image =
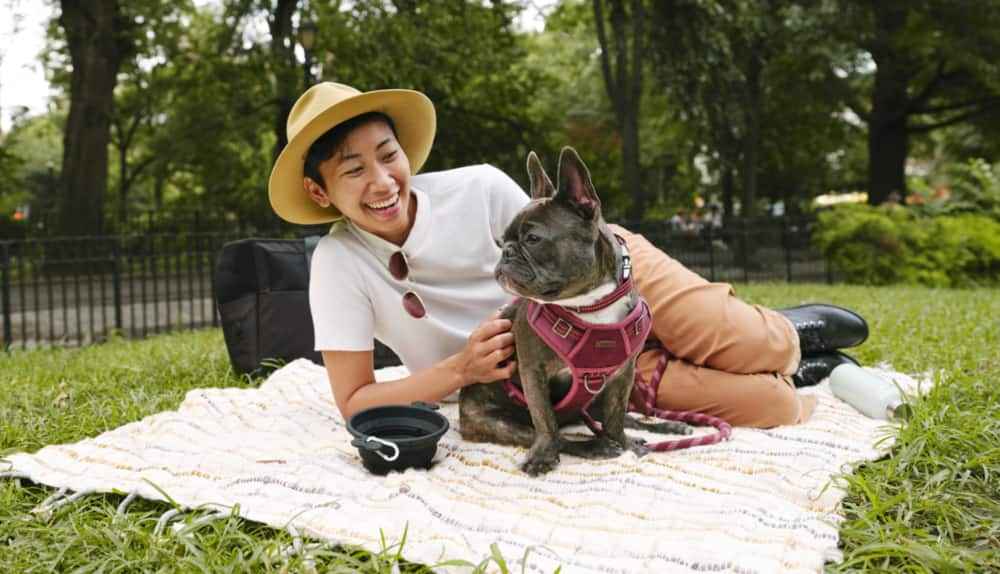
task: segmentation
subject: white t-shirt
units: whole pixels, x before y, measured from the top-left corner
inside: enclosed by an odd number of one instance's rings
[[[487,164],[412,176],[410,186],[417,205],[413,228],[401,248],[346,221],[337,222],[318,244],[312,258],[309,296],[315,334],[315,350],[372,350],[375,337],[392,349],[411,372],[422,370],[461,350],[472,330],[492,312],[512,299],[496,283],[492,272],[500,257],[499,241],[506,226],[530,198],[507,174]],[[402,248],[409,265],[409,281],[397,281],[388,272],[388,257]],[[424,318],[414,319],[403,309],[403,294],[411,289],[419,295],[427,312]]]

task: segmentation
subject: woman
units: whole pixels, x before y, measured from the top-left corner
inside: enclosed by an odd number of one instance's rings
[[[419,400],[436,402],[465,386],[510,377],[516,368],[510,322],[498,318],[499,308],[510,299],[493,280],[502,230],[529,198],[511,178],[487,164],[417,175],[429,153],[437,124],[433,104],[422,93],[406,90],[381,90],[363,93],[345,85],[326,82],[312,87],[299,98],[288,117],[289,142],[275,163],[269,184],[270,203],[280,217],[296,224],[336,223],[318,245],[312,259],[310,297],[317,350],[321,351],[337,406],[345,417],[370,406]],[[834,349],[860,344],[867,336],[867,325],[858,314],[830,305],[809,305],[777,312],[737,300],[729,285],[708,283],[635,234],[616,228],[629,244],[637,288],[651,305],[654,333],[670,356],[656,400],[660,408],[708,412],[737,425],[767,427],[804,421],[815,406],[811,398],[797,396],[794,383],[815,384],[839,364],[854,360]],[[394,350],[412,374],[397,380],[375,384],[371,353],[375,337]],[[641,355],[638,371],[648,377],[654,371],[659,354]]]

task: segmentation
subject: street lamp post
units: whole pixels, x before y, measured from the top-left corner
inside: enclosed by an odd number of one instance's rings
[[[304,51],[304,74],[305,88],[308,89],[312,83],[312,75],[311,70],[312,64],[313,48],[315,43],[317,27],[316,24],[310,21],[304,21],[300,23],[298,30],[298,40]]]

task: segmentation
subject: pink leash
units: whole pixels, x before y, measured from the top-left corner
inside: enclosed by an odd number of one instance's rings
[[[661,355],[652,375],[652,384],[646,382],[636,370],[632,395],[629,404],[629,411],[641,413],[646,416],[655,416],[662,419],[686,422],[704,426],[713,426],[719,430],[715,433],[645,444],[649,450],[658,452],[676,450],[697,446],[711,445],[731,438],[732,426],[720,417],[692,411],[678,411],[655,408],[655,403],[658,387],[666,367],[669,357],[668,353],[658,345]],[[585,421],[592,431],[596,432],[591,424],[600,425],[587,414],[583,412]]]

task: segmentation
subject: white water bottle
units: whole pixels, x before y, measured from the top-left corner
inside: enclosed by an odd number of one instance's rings
[[[863,414],[871,418],[885,420],[900,418],[908,418],[911,409],[903,401],[898,388],[893,384],[853,364],[845,363],[834,368],[830,376],[830,387],[835,396],[846,402]]]

